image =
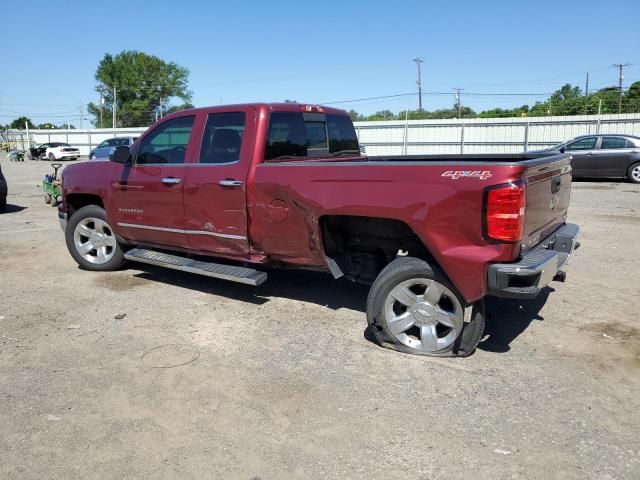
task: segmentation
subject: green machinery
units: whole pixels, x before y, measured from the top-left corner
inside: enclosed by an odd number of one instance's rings
[[[44,193],[45,203],[57,206],[61,199],[61,193],[62,195],[61,186],[62,182],[58,175],[58,171],[62,164],[58,163],[50,164],[54,171],[53,175],[49,174],[45,175],[42,184]]]

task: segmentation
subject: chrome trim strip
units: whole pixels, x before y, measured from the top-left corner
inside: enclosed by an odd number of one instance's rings
[[[198,230],[185,230],[185,234],[198,235],[207,235],[225,238],[241,240],[246,240],[247,237],[239,235],[225,234],[214,232]]]
[[[119,222],[118,226],[148,230],[161,231],[175,233],[181,233],[189,235],[207,235],[217,237],[239,240],[246,240],[247,237],[239,235],[226,234],[214,232],[199,230],[188,230],[176,229],[146,225]]]
[[[185,233],[185,231],[181,229],[175,229],[163,227],[159,227],[146,225],[136,224],[124,223],[118,222],[118,226],[148,230],[162,231],[176,233]]]

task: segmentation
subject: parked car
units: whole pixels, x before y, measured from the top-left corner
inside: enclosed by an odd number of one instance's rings
[[[603,178],[624,178],[634,183],[640,183],[640,137],[614,134],[580,136],[568,141],[542,151],[551,153],[555,152],[570,153],[572,157],[571,163],[574,177]]]
[[[3,212],[6,208],[8,189],[6,178],[5,178],[0,165],[0,213]]]
[[[347,112],[331,108],[290,103],[237,105],[185,110],[168,115],[145,132],[131,147],[117,147],[109,162],[75,164],[65,168],[59,216],[71,257],[84,269],[98,271],[116,270],[129,260],[257,286],[268,278],[259,266],[315,269],[371,285],[367,303],[367,316],[371,331],[380,344],[407,353],[442,356],[464,356],[473,352],[482,337],[485,322],[483,300],[486,295],[531,299],[553,280],[564,281],[564,265],[576,245],[578,226],[566,223],[571,187],[571,169],[568,154],[435,155],[384,157],[362,157],[353,124]]]
[[[47,160],[52,161],[65,159],[68,160],[75,160],[80,156],[80,152],[78,148],[72,146],[67,143],[59,142],[49,142],[29,149],[29,155],[31,160]]]
[[[109,155],[114,151],[116,147],[121,146],[128,146],[133,144],[138,137],[116,137],[105,140],[89,152],[89,159],[100,158],[108,159]]]

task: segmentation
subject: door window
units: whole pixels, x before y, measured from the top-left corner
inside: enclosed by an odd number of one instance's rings
[[[195,116],[185,116],[172,119],[164,122],[142,140],[138,153],[136,163],[139,164],[182,164],[185,160],[185,156]]]
[[[568,144],[565,148],[565,150],[590,150],[595,149],[596,142],[598,137],[587,137],[575,141],[575,142]]]
[[[614,149],[627,148],[627,139],[620,137],[603,137],[601,143],[601,149]]]
[[[109,141],[106,140],[102,142],[95,148],[104,148],[108,146],[109,145]]]
[[[200,163],[209,164],[225,164],[238,162],[240,159],[240,151],[242,143],[242,138],[246,122],[246,114],[242,112],[209,113],[204,133],[199,160]]]

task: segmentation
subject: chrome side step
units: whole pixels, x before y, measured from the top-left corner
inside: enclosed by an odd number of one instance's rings
[[[184,257],[139,248],[135,248],[125,253],[125,258],[129,260],[187,272],[222,279],[255,286],[257,286],[265,282],[267,278],[267,274],[250,268],[241,267],[194,260]]]

